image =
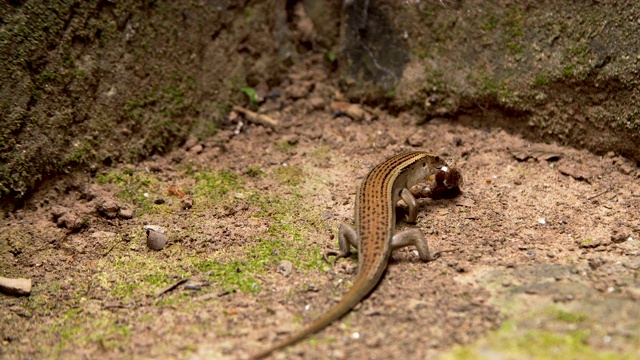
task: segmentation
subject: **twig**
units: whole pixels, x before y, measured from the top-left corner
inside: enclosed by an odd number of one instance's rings
[[[159,290],[155,293],[155,297],[158,297],[174,289],[180,285],[184,283],[189,279],[187,278],[183,279],[181,279]]]
[[[244,108],[239,106],[234,106],[233,109],[238,112],[243,113],[248,120],[262,125],[271,127],[276,128],[278,125],[278,121],[266,115],[257,113]]]
[[[609,188],[602,191],[601,192],[591,196],[587,197],[587,200],[591,200],[604,194],[612,190],[614,188],[610,187]]]

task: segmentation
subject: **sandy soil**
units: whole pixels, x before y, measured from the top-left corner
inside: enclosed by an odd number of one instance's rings
[[[501,130],[466,127],[453,120],[438,119],[417,127],[412,116],[365,108],[368,120],[355,120],[343,114],[333,114],[325,94],[330,88],[310,85],[318,74],[311,71],[301,74],[313,91],[302,99],[292,100],[293,87],[262,105],[262,110],[282,123],[276,130],[234,119],[213,138],[188,140],[181,148],[137,165],[118,165],[100,174],[77,174],[48,185],[1,226],[0,257],[6,276],[31,278],[35,284],[30,297],[0,296],[0,356],[7,358],[243,358],[284,337],[321,315],[351,286],[357,264],[356,255],[332,265],[322,262],[322,251],[335,248],[338,224],[352,221],[356,185],[373,165],[403,150],[422,149],[455,159],[464,177],[463,193],[455,199],[423,200],[417,227],[426,232],[432,250],[452,250],[436,261],[423,264],[411,248],[397,250],[381,284],[355,311],[311,338],[276,354],[273,358],[338,359],[432,358],[495,358],[542,358],[556,354],[569,358],[640,357],[638,328],[640,316],[639,245],[640,172],[635,164],[613,154],[602,156],[550,144],[533,144]],[[147,249],[144,225],[163,226],[169,239],[161,251]]]
[[[0,233],[0,276],[32,279],[33,288],[28,298],[0,294],[0,358],[153,358],[242,359],[285,337],[322,315],[351,287],[357,265],[356,255],[329,265],[322,260],[322,251],[335,249],[338,224],[352,221],[356,186],[373,165],[403,150],[426,150],[455,160],[465,179],[461,195],[453,199],[421,200],[421,213],[415,226],[425,232],[432,250],[450,250],[439,260],[423,264],[412,248],[397,250],[379,287],[351,313],[319,333],[272,356],[277,359],[383,359],[390,358],[493,359],[640,359],[640,220],[640,170],[636,164],[612,152],[603,156],[552,144],[532,143],[499,128],[480,128],[478,124],[501,124],[512,133],[533,126],[537,138],[570,132],[575,144],[601,150],[612,144],[632,154],[633,123],[622,124],[614,131],[628,131],[629,137],[600,133],[605,119],[635,119],[634,83],[570,82],[603,69],[632,78],[633,47],[624,45],[624,56],[580,46],[559,52],[554,45],[563,40],[555,17],[542,17],[548,29],[517,21],[524,9],[487,16],[461,11],[476,21],[463,22],[447,10],[433,28],[426,11],[395,18],[438,40],[453,38],[463,43],[437,47],[450,59],[483,52],[506,51],[506,68],[527,67],[523,35],[532,28],[543,49],[534,48],[538,59],[563,54],[562,81],[549,85],[545,70],[535,77],[537,115],[520,122],[496,113],[495,105],[467,104],[461,117],[459,98],[428,97],[440,103],[430,115],[447,116],[416,126],[427,117],[330,102],[344,97],[323,56],[325,44],[308,54],[316,38],[302,31],[308,19],[297,12],[295,27],[288,23],[285,4],[274,22],[264,16],[269,3],[258,4],[257,18],[230,3],[230,12],[206,12],[189,8],[130,17],[128,6],[100,2],[106,29],[122,28],[123,43],[105,54],[94,38],[94,48],[32,45],[39,49],[57,48],[51,66],[38,70],[40,90],[71,87],[59,97],[45,96],[41,108],[29,105],[29,80],[21,91],[8,87],[28,109],[56,112],[72,103],[80,119],[87,114],[100,121],[81,126],[58,115],[60,131],[18,123],[13,127],[35,129],[33,141],[14,148],[29,152],[30,166],[17,165],[14,176],[38,162],[61,165],[51,175],[78,169],[67,164],[101,162],[43,184],[20,210],[4,209]],[[440,84],[442,72],[468,79],[467,67],[475,69],[482,87],[502,108],[520,100],[507,81],[490,79],[482,71],[492,57],[473,56],[482,66],[452,64],[433,69],[433,79],[407,76],[417,94],[396,97],[399,102],[421,99],[427,83]],[[618,44],[635,44],[635,32],[622,26],[629,19],[586,21],[579,15],[565,25],[577,34],[598,33],[589,43],[619,38]],[[281,122],[276,129],[248,122],[242,115],[232,114],[216,132],[218,113],[248,99],[237,87],[254,86],[261,111]],[[269,68],[267,60],[298,41],[304,57],[292,67]],[[195,136],[168,153],[164,145],[196,128]],[[176,26],[170,21],[179,18],[184,25],[178,52],[173,46]],[[286,34],[292,29],[299,31],[290,39],[269,40],[263,33]],[[334,28],[323,35],[334,38],[338,29],[334,15],[324,25]],[[465,28],[485,30],[473,41],[467,41]],[[126,158],[137,159],[163,152],[137,164],[119,164]],[[58,12],[92,17],[91,3],[87,10]],[[123,73],[103,70],[109,58]],[[530,80],[522,68],[510,80]],[[125,84],[117,100],[112,99],[115,84]],[[505,18],[506,31],[490,31]],[[212,25],[197,33],[191,23]],[[136,56],[124,57],[129,42]],[[49,162],[52,153],[68,162]],[[421,41],[430,55],[433,41]],[[76,148],[88,136],[92,146]],[[598,126],[574,125],[573,118]],[[63,68],[64,83],[53,75]],[[449,33],[450,24],[464,25]],[[38,38],[26,30],[25,39]],[[197,18],[196,11],[213,17]],[[72,26],[84,29],[83,20]]]

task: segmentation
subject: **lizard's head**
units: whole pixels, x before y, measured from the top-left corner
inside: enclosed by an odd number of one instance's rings
[[[419,198],[423,198],[427,197],[436,199],[445,198],[452,198],[460,194],[460,188],[463,183],[463,178],[461,173],[452,160],[446,160],[436,157],[433,165],[435,169],[432,172],[427,178],[425,184],[424,182],[413,186],[410,190],[415,197]]]
[[[444,166],[438,170],[435,175],[436,187],[441,188],[452,189],[457,187],[459,188],[463,183],[463,179],[460,171],[454,167]]]

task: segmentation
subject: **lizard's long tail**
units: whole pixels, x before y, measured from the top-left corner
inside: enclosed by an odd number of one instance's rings
[[[250,360],[257,360],[265,358],[275,351],[296,343],[309,335],[319,331],[346,314],[361,301],[363,297],[367,295],[377,284],[381,275],[376,279],[367,279],[366,276],[360,276],[348,292],[343,297],[339,303],[337,304],[321,317],[296,334],[251,357]]]

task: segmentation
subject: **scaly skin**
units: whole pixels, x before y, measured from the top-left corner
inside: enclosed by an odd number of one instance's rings
[[[329,253],[338,257],[347,257],[350,253],[350,245],[358,248],[359,267],[357,277],[353,286],[338,303],[321,317],[296,334],[249,358],[255,360],[265,358],[275,351],[296,343],[307,336],[322,329],[346,314],[366,296],[370,293],[380,280],[386,268],[392,251],[403,246],[416,245],[421,260],[432,261],[439,257],[440,253],[430,254],[424,234],[418,229],[411,229],[396,234],[396,206],[399,199],[405,200],[409,208],[408,222],[415,222],[417,215],[417,205],[415,199],[407,189],[433,175],[440,179],[456,179],[454,183],[443,184],[451,188],[457,187],[462,178],[456,169],[450,169],[447,163],[439,157],[425,152],[414,151],[398,154],[375,166],[364,179],[357,193],[355,211],[356,230],[342,223],[339,234],[340,252]],[[452,172],[456,176],[449,176]]]

